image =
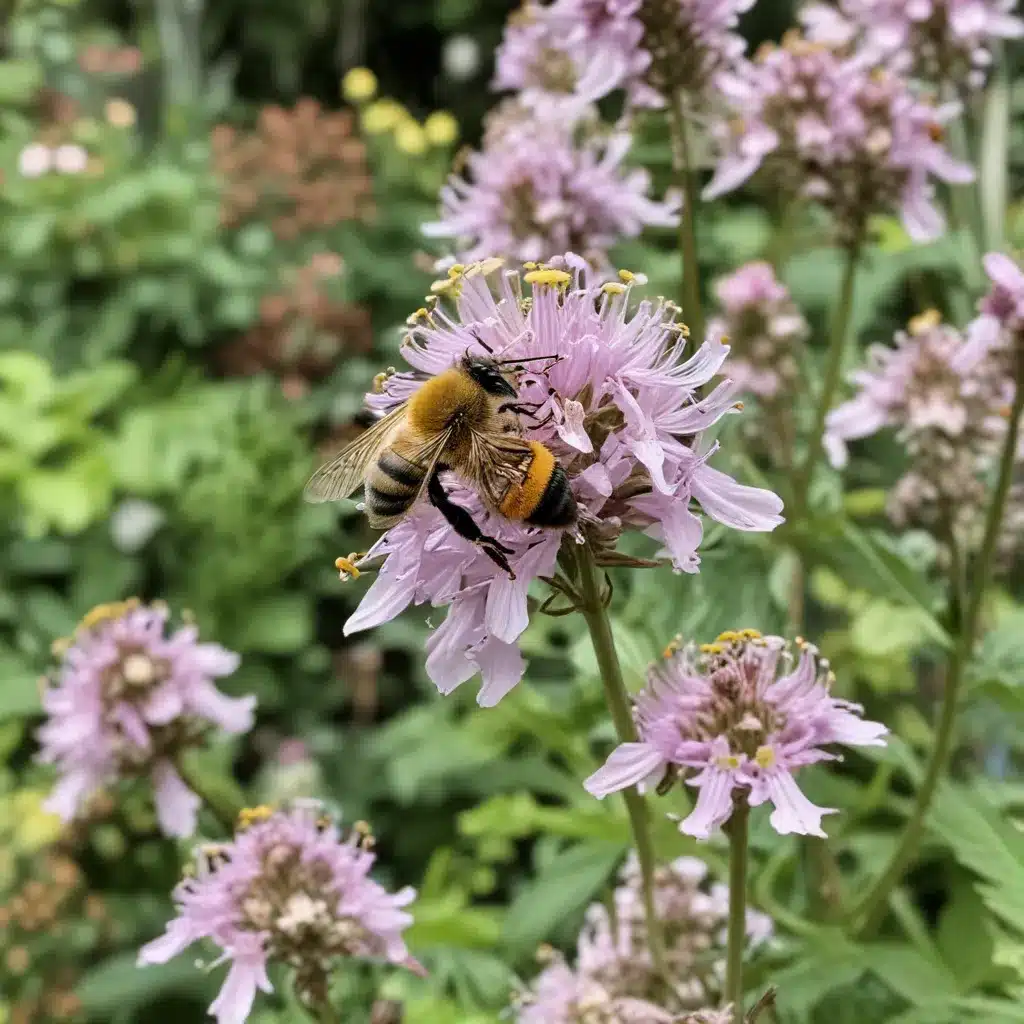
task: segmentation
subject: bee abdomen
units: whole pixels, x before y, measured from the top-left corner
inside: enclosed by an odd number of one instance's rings
[[[535,508],[525,519],[527,524],[544,527],[567,527],[573,524],[578,516],[578,508],[567,477],[562,467],[556,465]]]
[[[373,519],[388,520],[401,516],[413,505],[421,488],[424,476],[423,468],[390,450],[382,453],[368,474],[365,492],[367,509]]]

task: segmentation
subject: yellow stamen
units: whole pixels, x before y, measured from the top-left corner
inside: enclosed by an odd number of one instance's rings
[[[719,643],[707,643],[700,645],[699,649],[703,654],[718,655],[723,653],[725,648],[723,644]]]
[[[617,295],[625,293],[626,289],[624,285],[614,282],[609,282],[602,285],[602,291],[606,294],[613,295]]]
[[[434,281],[430,286],[431,292],[435,295],[449,294],[457,297],[461,289],[460,284],[457,278],[448,278]]]
[[[489,257],[470,265],[465,274],[466,278],[481,275],[486,277],[503,266],[506,261],[500,257]]]
[[[532,271],[538,269],[538,264],[534,261],[527,261],[522,265],[526,271]]]
[[[618,272],[618,276],[622,282],[629,283],[635,279],[636,275],[632,272],[626,269],[620,269]]]
[[[663,658],[667,659],[675,655],[681,649],[682,638],[677,635],[666,646],[663,651]]]
[[[459,277],[465,272],[464,264],[456,263],[449,268],[447,272],[448,273],[448,277],[453,279]]]
[[[349,577],[356,580],[362,574],[353,561],[356,555],[351,555],[347,558],[343,557],[338,557],[335,561],[335,566],[342,575],[342,579]]]
[[[760,746],[757,750],[755,756],[755,760],[759,767],[765,770],[769,770],[775,766],[776,762],[776,756],[774,750],[769,746]]]
[[[758,639],[762,638],[762,633],[756,629],[746,628],[739,631],[742,638],[747,640]]]
[[[716,642],[720,644],[727,644],[735,642],[741,638],[740,634],[732,630],[721,632],[716,639]]]
[[[86,631],[102,623],[114,620],[139,607],[141,603],[138,598],[131,598],[124,601],[107,603],[96,606],[85,615],[77,627],[77,631]]]
[[[913,317],[908,323],[908,331],[913,336],[919,336],[938,326],[942,323],[942,314],[937,310],[933,308],[925,311],[920,314]]]
[[[740,765],[740,759],[736,755],[730,754],[717,757],[715,760],[718,767],[724,769],[737,769]]]
[[[268,805],[259,805],[249,808],[243,808],[238,815],[237,827],[240,831],[246,829],[259,822],[269,819],[274,814],[274,809]]]
[[[543,285],[562,286],[567,284],[571,281],[571,276],[568,272],[551,268],[534,270],[528,273],[524,276],[524,280],[528,283],[534,285]]]

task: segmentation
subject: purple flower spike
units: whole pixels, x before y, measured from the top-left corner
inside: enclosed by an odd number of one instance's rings
[[[679,572],[698,572],[702,522],[690,507],[695,499],[711,517],[740,530],[769,531],[782,522],[780,498],[768,491],[745,486],[707,464],[716,447],[701,444],[699,433],[737,408],[734,384],[726,379],[702,398],[697,391],[720,372],[729,348],[714,337],[686,356],[686,328],[675,320],[678,308],[664,301],[631,303],[638,276],[622,270],[618,281],[591,286],[584,260],[571,254],[525,273],[500,271],[501,260],[456,267],[434,289],[446,299],[413,315],[403,353],[414,372],[396,373],[367,401],[381,412],[408,398],[425,378],[447,370],[467,353],[512,361],[530,359],[519,381],[519,400],[536,408],[522,423],[525,437],[545,443],[566,473],[581,512],[580,533],[538,529],[486,513],[475,494],[449,473],[444,486],[488,534],[508,548],[515,581],[500,573],[480,549],[456,534],[438,510],[423,502],[379,540],[366,555],[339,561],[346,573],[383,561],[381,572],[344,628],[347,635],[388,622],[410,605],[428,603],[449,611],[427,642],[426,672],[444,694],[481,673],[480,705],[493,706],[521,679],[525,664],[516,642],[528,625],[527,593],[532,580],[553,574],[561,545],[588,540],[600,563],[611,564],[618,536],[626,529],[640,530],[664,543],[663,553]]]
[[[342,957],[382,959],[422,973],[420,965],[410,957],[401,933],[413,920],[405,909],[416,897],[411,887],[392,894],[368,876],[375,859],[368,830],[358,825],[347,839],[313,801],[277,811],[261,807],[241,813],[239,831],[229,844],[203,846],[197,852],[195,870],[173,891],[178,913],[163,934],[140,950],[139,965],[165,963],[202,938],[217,944],[230,968],[219,995],[209,1009],[220,1024],[243,1024],[251,1011],[257,990],[273,991],[266,970],[271,961],[286,964],[295,971],[296,991],[309,1006],[323,1006],[328,998],[329,972]]]
[[[835,809],[817,807],[798,789],[793,773],[805,765],[836,758],[822,748],[835,743],[850,745],[884,745],[886,726],[862,719],[860,706],[830,696],[831,671],[813,646],[798,640],[799,654],[795,664],[784,640],[750,630],[722,633],[713,644],[669,650],[666,660],[649,671],[647,687],[636,697],[635,714],[640,741],[620,745],[601,768],[584,783],[588,791],[600,798],[628,787],[660,782],[669,771],[682,771],[698,792],[696,805],[679,829],[704,840],[731,817],[735,794],[746,792],[751,805],[772,803],[771,825],[781,834],[797,833],[824,836],[820,819]]]
[[[255,697],[231,698],[218,691],[213,680],[236,671],[239,656],[215,643],[198,643],[198,629],[188,624],[167,636],[168,611],[162,606],[144,606],[135,600],[97,607],[85,619],[64,654],[62,664],[42,698],[48,720],[39,730],[40,760],[56,765],[61,776],[46,806],[67,821],[77,816],[95,792],[126,777],[147,776],[153,786],[159,826],[167,836],[184,837],[194,834],[199,801],[177,772],[176,759],[183,749],[199,744],[211,728],[237,735],[251,729]]]

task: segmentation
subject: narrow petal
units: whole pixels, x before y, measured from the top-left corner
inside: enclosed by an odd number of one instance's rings
[[[213,722],[226,732],[234,734],[241,734],[252,728],[256,703],[256,697],[252,695],[235,698],[224,694],[211,683],[205,680],[190,688],[187,697],[191,710]]]
[[[396,617],[412,602],[415,592],[413,581],[399,576],[392,576],[383,571],[367,591],[355,612],[349,617],[343,628],[344,635],[348,636],[354,633],[375,627]]]
[[[244,1024],[252,1008],[258,986],[262,987],[266,977],[264,963],[233,962],[219,994],[209,1008],[209,1013],[217,1018],[218,1024]]]
[[[482,707],[493,707],[520,681],[525,670],[525,662],[517,645],[502,642],[494,638],[489,638],[473,656],[481,672],[483,683],[477,697],[477,703]]]
[[[166,835],[179,838],[185,838],[193,835],[196,829],[197,815],[202,801],[184,782],[171,763],[163,759],[154,766],[152,774],[157,815],[161,829]]]
[[[699,786],[697,802],[692,812],[679,826],[681,832],[705,840],[730,817],[733,807],[732,795],[733,779],[731,772],[714,767],[709,767],[694,780],[690,780],[690,784]]]
[[[165,933],[145,945],[140,950],[136,962],[140,966],[165,963],[182,952],[200,937],[193,929],[191,923],[185,918],[174,918],[167,924]]]
[[[705,512],[717,521],[737,529],[756,532],[773,530],[785,520],[781,514],[783,506],[782,500],[771,491],[740,484],[724,473],[703,464],[695,471],[692,482],[692,493]]]
[[[622,744],[613,751],[603,766],[584,781],[584,788],[595,797],[601,799],[610,794],[640,783],[655,774],[663,774],[668,764],[655,748],[643,742],[630,742]]]
[[[784,770],[776,770],[766,778],[766,789],[768,798],[775,805],[769,821],[779,834],[799,834],[812,835],[825,838],[826,834],[821,827],[821,819],[825,814],[836,813],[834,808],[822,808],[815,805],[804,795],[789,772]]]

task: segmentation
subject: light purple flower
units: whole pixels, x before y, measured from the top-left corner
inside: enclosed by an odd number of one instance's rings
[[[493,87],[498,90],[514,90],[533,116],[545,119],[555,116],[572,119],[585,111],[588,105],[619,89],[627,89],[635,102],[649,105],[658,99],[641,81],[651,57],[641,46],[644,28],[636,16],[641,0],[558,0],[546,5],[529,0],[508,19],[503,39],[495,55],[496,66]]]
[[[480,672],[484,681],[478,699],[484,707],[497,703],[521,678],[525,665],[516,641],[528,625],[527,594],[532,580],[553,574],[560,547],[586,539],[599,561],[613,559],[616,540],[624,529],[640,530],[660,541],[677,571],[698,572],[702,523],[689,506],[694,498],[711,517],[741,530],[767,531],[781,523],[781,501],[769,491],[743,486],[707,464],[717,447],[702,443],[699,433],[735,409],[735,386],[726,379],[701,399],[697,390],[720,372],[729,348],[713,337],[686,359],[684,327],[674,321],[679,309],[664,301],[632,303],[635,276],[623,270],[620,281],[592,287],[584,260],[570,254],[528,274],[500,270],[501,260],[452,268],[449,279],[435,286],[448,299],[414,315],[402,352],[414,372],[391,375],[382,394],[368,396],[369,405],[382,411],[409,397],[425,378],[450,368],[468,352],[506,360],[551,358],[532,362],[519,380],[520,401],[537,404],[536,412],[523,422],[524,436],[548,445],[565,471],[582,514],[578,539],[561,531],[532,528],[485,512],[478,498],[451,476],[445,481],[454,500],[468,510],[484,532],[510,548],[515,581],[498,572],[481,550],[455,533],[433,505],[420,504],[354,564],[357,569],[384,559],[379,575],[345,626],[346,635],[382,624],[416,603],[449,608],[427,643],[426,673],[445,694]]]
[[[793,773],[803,766],[835,757],[822,748],[837,743],[848,745],[884,745],[885,726],[862,719],[860,706],[830,696],[831,671],[812,645],[800,642],[796,665],[784,640],[745,630],[723,633],[714,643],[670,651],[668,657],[649,671],[647,687],[636,697],[634,713],[640,740],[620,745],[584,786],[599,798],[628,787],[661,781],[669,770],[681,771],[698,790],[696,806],[680,826],[681,831],[705,840],[731,816],[735,796],[745,793],[753,807],[769,801],[775,807],[769,820],[779,834],[797,833],[824,836],[820,819],[835,809],[817,807],[798,789]]]
[[[889,493],[888,513],[898,527],[914,523],[938,530],[944,538],[952,528],[961,544],[969,550],[980,536],[990,480],[1006,431],[1005,411],[1013,399],[1013,384],[1003,360],[1003,324],[1014,322],[1013,286],[1024,296],[1024,277],[1006,257],[987,258],[997,284],[981,305],[982,315],[967,328],[967,341],[933,311],[914,318],[906,331],[897,332],[894,346],[871,345],[865,366],[850,375],[856,391],[853,397],[830,412],[823,444],[834,466],[847,464],[847,443],[891,428],[906,451],[908,467]],[[1006,545],[1014,545],[1014,529],[1003,538]]]
[[[699,1008],[721,998],[728,914],[728,886],[708,883],[706,864],[686,856],[656,870],[654,897],[656,914],[663,930],[666,960],[674,983],[668,990],[656,970],[648,947],[640,871],[634,854],[630,856],[612,896],[612,912],[603,904],[591,904],[578,940],[574,968],[552,951],[547,951],[548,964],[527,989],[517,993],[514,1004],[516,1024],[590,1024],[594,1021],[608,1021],[617,1024],[677,1024],[681,1021],[701,1020]],[[772,919],[754,909],[747,909],[748,952],[753,953],[773,936]]]
[[[714,125],[723,154],[704,198],[713,198],[735,189],[760,170],[765,185],[791,197],[818,202],[832,213],[842,244],[853,244],[861,239],[869,216],[899,210],[908,233],[919,242],[940,236],[946,223],[933,201],[933,177],[955,185],[973,181],[973,169],[954,160],[942,144],[944,123],[958,114],[956,105],[934,107],[917,98],[900,76],[883,68],[868,68],[860,57],[846,58],[825,47],[792,34],[779,47],[762,46],[755,61],[722,83],[733,114]]]
[[[808,324],[790,297],[788,289],[777,279],[770,263],[752,261],[716,283],[715,294],[721,307],[721,315],[711,322],[710,331],[728,338],[732,349],[728,373],[741,389],[768,403],[778,399],[790,406],[799,375],[798,350],[809,334]]]
[[[979,305],[979,316],[967,327],[967,361],[973,362],[991,352],[1008,349],[1014,339],[1024,338],[1024,272],[1016,262],[1005,254],[994,252],[984,256],[984,266],[991,283],[990,289]]]
[[[992,47],[998,41],[1024,37],[1024,21],[1016,13],[1018,0],[838,0],[838,5],[815,4],[801,14],[809,37],[829,45],[856,46],[865,60],[872,64],[886,62],[900,73],[913,74],[940,85],[983,85],[992,62]]]
[[[199,800],[179,776],[175,760],[184,748],[199,744],[210,729],[237,734],[250,729],[255,697],[231,698],[218,691],[213,679],[232,674],[238,666],[239,656],[214,643],[198,643],[198,630],[190,624],[167,635],[168,612],[165,607],[129,601],[95,608],[79,628],[42,700],[48,719],[39,730],[40,760],[55,764],[61,776],[46,806],[67,821],[77,817],[93,794],[123,778],[147,776],[153,786],[159,825],[166,835],[184,837],[194,833]]]
[[[469,261],[497,255],[520,261],[538,261],[552,253],[573,250],[586,256],[595,266],[607,265],[607,250],[621,239],[638,236],[647,226],[672,227],[678,222],[679,196],[671,195],[661,202],[649,198],[651,178],[644,169],[622,165],[632,142],[627,132],[602,133],[583,126],[525,116],[506,108],[501,126],[487,133],[484,150],[468,156],[466,176],[453,176],[441,191],[441,220],[422,227],[427,236],[451,239],[460,258]]]
[[[53,163],[54,169],[63,174],[77,175],[85,171],[88,165],[88,153],[82,146],[75,144],[64,144],[57,147],[53,154]]]
[[[230,843],[199,847],[194,875],[185,878],[173,891],[178,915],[168,923],[165,934],[141,948],[139,965],[165,963],[202,938],[215,942],[230,967],[222,988],[209,1011],[222,1024],[243,1024],[251,1011],[257,990],[273,991],[266,969],[272,961],[293,967],[297,992],[310,1005],[326,1001],[329,971],[344,957],[377,958],[422,972],[407,950],[401,934],[413,919],[405,909],[415,899],[415,891],[408,887],[392,894],[368,876],[375,858],[365,829],[342,838],[337,827],[314,802],[295,803],[290,809],[274,811],[262,807],[241,814],[242,826]]]

